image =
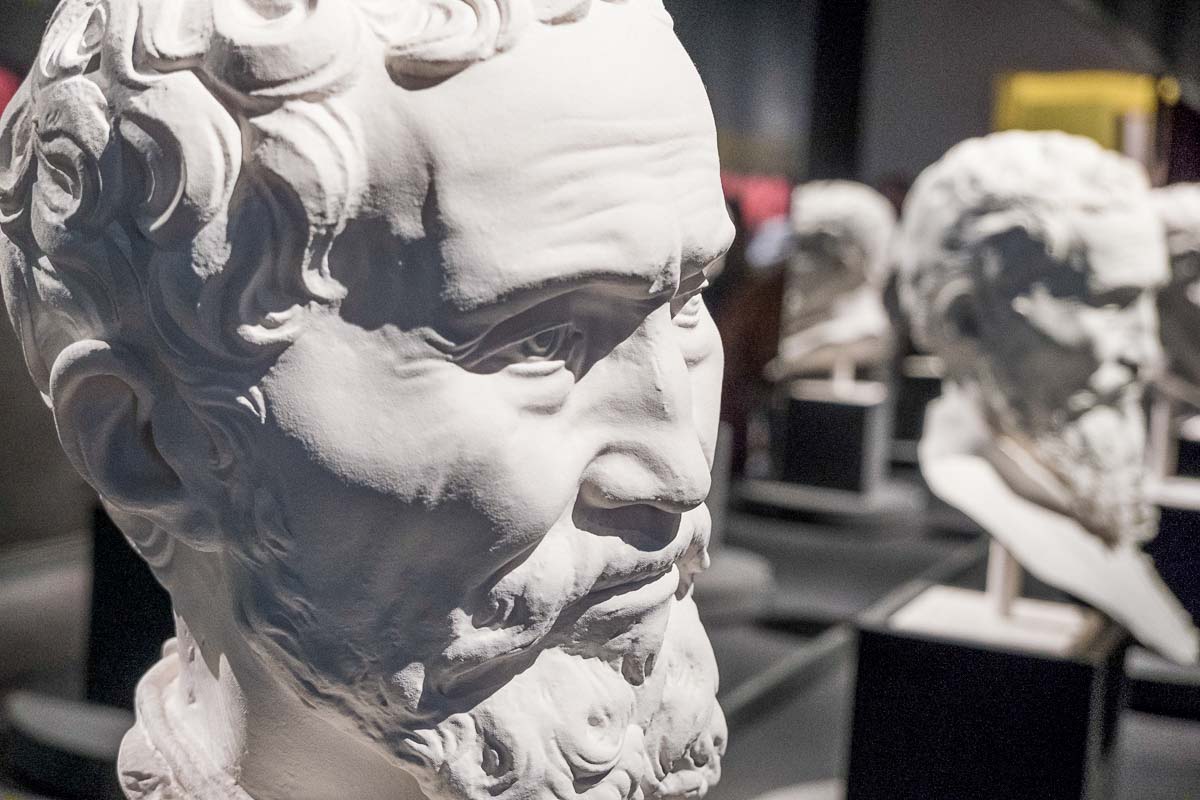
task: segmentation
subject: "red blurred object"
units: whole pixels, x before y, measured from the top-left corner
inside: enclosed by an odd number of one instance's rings
[[[722,172],[721,178],[723,190],[726,198],[737,200],[741,210],[743,224],[747,234],[752,235],[762,223],[772,218],[787,214],[789,210],[792,185],[788,179],[780,176],[747,174],[728,172]]]
[[[5,107],[15,94],[20,84],[20,78],[13,73],[0,67],[0,113]]]

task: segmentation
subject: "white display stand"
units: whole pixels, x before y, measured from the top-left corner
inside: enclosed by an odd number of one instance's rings
[[[1039,600],[1020,597],[1022,567],[998,542],[992,541],[989,552],[986,590],[982,592],[949,586],[932,586],[892,616],[888,623],[897,630],[923,634],[998,648],[1063,657],[1074,655],[1087,647],[1104,626],[1103,616],[1094,611],[1074,604]]]

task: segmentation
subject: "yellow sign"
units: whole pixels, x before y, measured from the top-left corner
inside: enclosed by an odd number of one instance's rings
[[[1001,76],[996,85],[993,127],[997,129],[1058,130],[1089,137],[1110,149],[1123,150],[1129,119],[1140,119],[1152,126],[1160,98],[1159,89],[1165,83],[1149,75],[1110,71],[1076,71],[1072,72],[1020,72]]]

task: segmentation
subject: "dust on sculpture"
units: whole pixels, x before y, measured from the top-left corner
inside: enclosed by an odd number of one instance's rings
[[[1154,202],[1166,229],[1167,245],[1171,263],[1171,277],[1158,296],[1161,335],[1171,377],[1184,383],[1184,390],[1193,406],[1200,397],[1200,321],[1200,183],[1182,183],[1153,190]]]
[[[849,181],[817,181],[798,186],[792,195],[791,214],[794,253],[788,259],[778,355],[767,370],[776,381],[802,375],[828,374],[840,366],[848,367],[852,378],[855,368],[878,366],[891,352],[891,326],[881,298],[888,265],[888,246],[897,220],[888,200],[868,186]]]
[[[1182,661],[1196,660],[1196,629],[1139,547],[1156,534],[1156,515],[1146,496],[1146,421],[1141,402],[1149,375],[1161,360],[1154,294],[1169,274],[1162,227],[1156,216],[1144,170],[1136,162],[1075,135],[1013,131],[961,142],[918,178],[904,206],[897,247],[901,298],[910,317],[915,343],[945,360],[948,380],[946,396],[931,408],[921,446],[921,464],[936,491],[954,503],[970,503],[970,513],[1030,571],[1123,622],[1139,639]],[[940,477],[931,475],[940,462],[946,465]]]
[[[0,146],[0,256],[6,301],[33,377],[54,413],[63,447],[172,595],[180,636],[138,688],[139,725],[126,737],[120,763],[125,791],[133,798],[623,798],[700,796],[718,776],[725,735],[711,650],[688,591],[706,560],[708,490],[721,372],[721,342],[698,294],[733,234],[720,190],[713,123],[703,88],[659,1],[513,0],[206,0],[65,0],[51,21],[34,70],[3,118]]]

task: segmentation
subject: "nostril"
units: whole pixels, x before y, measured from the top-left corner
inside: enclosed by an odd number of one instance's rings
[[[646,505],[670,514],[680,514],[700,505],[708,494],[711,478],[707,461],[699,444],[695,443],[691,447],[672,450],[662,447],[653,448],[639,444],[611,448],[597,456],[585,471],[580,486],[580,496],[589,506],[612,509],[632,505]]]
[[[637,549],[646,552],[662,550],[675,540],[681,524],[680,514],[666,511],[647,504],[634,504],[611,507],[596,506],[581,496],[573,509],[572,518],[575,528],[599,536],[611,536],[618,537]]]

